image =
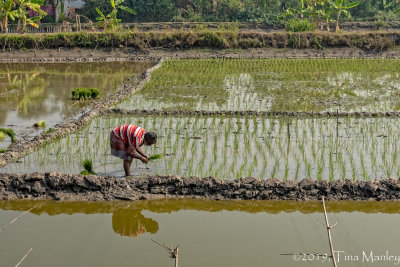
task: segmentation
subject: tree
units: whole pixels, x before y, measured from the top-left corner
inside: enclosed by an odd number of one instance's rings
[[[18,32],[22,33],[26,31],[26,25],[28,24],[36,28],[40,26],[36,23],[43,17],[47,15],[47,13],[40,9],[40,5],[45,1],[35,0],[16,0],[17,8],[15,11],[16,17],[18,18],[17,31]],[[30,9],[38,13],[38,16],[28,18],[27,13],[28,15],[28,9]]]
[[[135,11],[128,7],[120,5],[125,1],[123,0],[119,0],[113,1],[115,0],[110,0],[111,8],[112,6],[112,10],[106,17],[97,7],[96,10],[100,17],[96,18],[98,27],[101,27],[113,30],[116,28],[121,21],[122,20],[117,18],[117,14],[119,9],[123,10],[131,14],[136,15]]]
[[[338,32],[339,30],[339,23],[340,17],[342,13],[348,16],[350,16],[350,14],[347,10],[352,8],[360,4],[360,2],[358,1],[347,4],[344,3],[344,0],[340,0],[332,1],[334,0],[329,0],[330,7],[336,12],[336,22],[335,31]]]
[[[15,20],[16,15],[16,11],[11,8],[15,5],[14,0],[0,0],[0,9],[1,27],[2,31],[8,33],[8,19]]]

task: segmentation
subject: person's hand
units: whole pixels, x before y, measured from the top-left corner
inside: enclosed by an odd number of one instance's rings
[[[144,164],[147,164],[148,163],[148,159],[144,157],[142,157],[141,160]]]

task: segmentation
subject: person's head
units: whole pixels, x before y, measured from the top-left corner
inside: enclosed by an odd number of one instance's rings
[[[155,144],[157,141],[157,134],[154,132],[146,132],[144,136],[144,144],[145,146],[149,146]]]

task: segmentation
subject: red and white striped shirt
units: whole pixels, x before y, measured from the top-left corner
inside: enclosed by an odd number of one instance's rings
[[[146,131],[142,128],[136,125],[130,125],[126,125],[120,126],[112,130],[113,135],[117,138],[123,141],[126,146],[132,146],[136,148],[141,146],[143,143],[144,139],[144,135]]]

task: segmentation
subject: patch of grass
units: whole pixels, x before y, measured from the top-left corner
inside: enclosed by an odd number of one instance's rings
[[[10,129],[0,128],[0,132],[1,132],[9,136],[10,137],[12,142],[15,142],[16,140],[15,134],[13,130],[14,129]]]
[[[74,90],[72,90],[72,99],[75,100],[79,100],[84,99],[84,100],[92,98],[93,99],[98,97],[99,93],[99,89],[95,88],[78,88]]]
[[[87,175],[91,174],[96,175],[96,174],[93,170],[93,165],[91,160],[87,159],[82,162],[82,165],[84,169],[85,170],[80,173],[80,174]]]
[[[0,149],[0,153],[5,153],[7,150],[8,149]]]

